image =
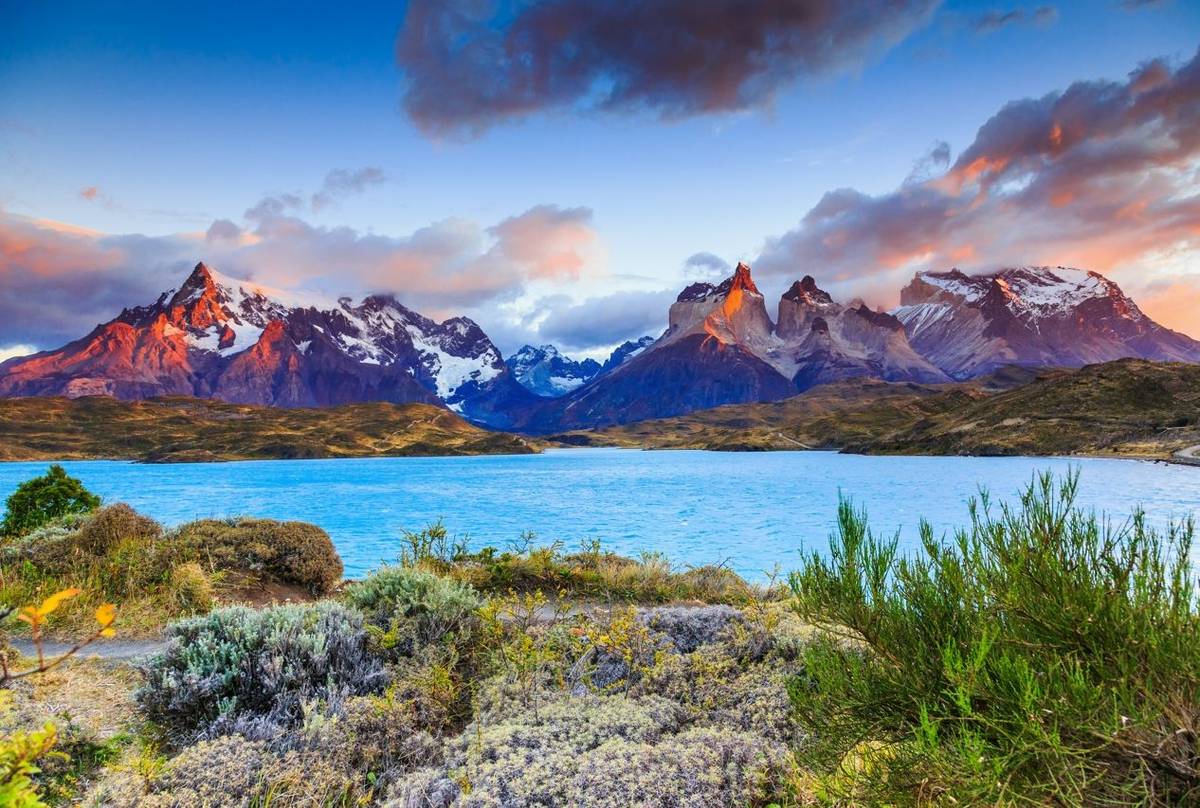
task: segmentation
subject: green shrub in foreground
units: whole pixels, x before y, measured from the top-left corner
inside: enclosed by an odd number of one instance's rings
[[[896,539],[879,540],[867,529],[865,516],[843,501],[828,558],[814,553],[790,580],[801,616],[851,633],[817,641],[804,653],[805,671],[790,687],[801,720],[818,740],[803,751],[807,763],[824,776],[818,792],[835,801],[909,803],[952,796],[958,804],[1173,805],[1200,801],[1200,641],[1190,524],[1170,528],[1163,536],[1146,527],[1140,515],[1123,527],[1113,527],[1075,508],[1076,475],[1057,486],[1048,474],[1027,487],[1019,507],[992,509],[986,494],[971,506],[971,525],[943,545],[922,525],[923,552],[907,559],[898,554]]]
[[[386,675],[380,662],[367,649],[367,636],[359,616],[336,603],[322,602],[308,606],[290,605],[257,610],[241,607],[222,608],[205,616],[180,621],[167,627],[167,646],[140,665],[145,681],[134,696],[146,716],[167,729],[174,737],[186,740],[238,732],[252,738],[274,738],[302,722],[306,710],[321,703],[333,706],[347,697],[376,691],[385,684]]]
[[[366,614],[374,624],[386,630],[402,620],[414,621],[417,641],[424,643],[436,641],[448,633],[457,631],[469,623],[483,602],[472,586],[412,567],[384,566],[348,588],[344,597],[348,603]]]
[[[0,525],[0,536],[19,536],[68,514],[87,513],[100,506],[100,498],[86,489],[78,479],[68,476],[62,465],[52,464],[45,475],[25,481],[7,499],[5,516]]]

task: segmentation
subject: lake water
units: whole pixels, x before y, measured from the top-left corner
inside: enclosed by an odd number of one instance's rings
[[[1200,513],[1200,468],[1124,460],[1038,458],[876,457],[817,452],[738,453],[571,448],[524,456],[259,461],[212,464],[145,465],[110,461],[64,462],[64,466],[108,502],[123,501],[168,525],[205,517],[249,515],[314,522],[329,532],[345,562],[347,575],[353,577],[397,556],[401,530],[418,530],[441,517],[452,533],[469,535],[471,545],[506,547],[525,531],[535,531],[541,544],[560,539],[572,550],[584,539],[599,538],[608,549],[633,556],[644,550],[664,552],[678,566],[727,561],[736,571],[755,579],[778,563],[785,570],[795,568],[801,548],[824,548],[835,519],[839,491],[866,507],[877,532],[900,531],[902,544],[913,545],[921,516],[942,533],[967,522],[967,500],[983,485],[998,499],[1011,500],[1037,471],[1081,471],[1080,503],[1123,520],[1140,504],[1155,524]],[[20,481],[43,472],[47,463],[0,463],[0,497],[7,497]]]

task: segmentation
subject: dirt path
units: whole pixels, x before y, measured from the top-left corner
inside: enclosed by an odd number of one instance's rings
[[[1177,462],[1189,465],[1200,466],[1200,443],[1180,450],[1174,453],[1173,457]]]
[[[160,650],[166,645],[164,640],[119,640],[99,641],[78,652],[78,658],[98,657],[105,660],[128,661]],[[43,651],[46,657],[56,657],[73,646],[69,643],[48,641],[43,643]],[[32,657],[37,653],[31,641],[24,639],[14,639],[9,644],[22,655]]]

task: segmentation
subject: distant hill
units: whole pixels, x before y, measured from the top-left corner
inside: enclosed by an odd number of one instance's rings
[[[113,458],[160,462],[180,462],[253,459],[502,454],[524,454],[538,451],[537,447],[519,436],[480,429],[442,407],[426,404],[363,403],[316,409],[271,407],[229,404],[212,400],[176,397],[124,402],[100,395],[73,399],[44,397],[0,399],[0,460],[81,459]]]
[[[603,445],[730,450],[836,449],[849,452],[884,454],[1042,455],[1079,454],[1166,458],[1184,447],[1200,443],[1200,365],[1127,359],[1070,370],[1003,367],[992,374],[959,384],[928,385],[861,380],[818,386],[805,393],[774,403],[724,406],[680,416],[590,431],[567,432],[546,439],[561,445]]]
[[[1004,455],[1055,454],[1108,454],[1162,458],[1183,447],[1200,443],[1200,366],[1183,363],[1157,363],[1144,360],[1124,359],[1077,369],[1046,372],[1028,385],[949,408],[897,430],[846,443],[847,451],[874,453]]]

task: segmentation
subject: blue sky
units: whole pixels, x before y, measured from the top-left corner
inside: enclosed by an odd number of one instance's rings
[[[205,231],[218,218],[245,226],[244,212],[266,196],[315,193],[330,170],[378,167],[387,179],[302,216],[309,225],[403,238],[435,222],[462,220],[486,229],[538,206],[590,210],[586,225],[594,234],[582,272],[526,278],[512,296],[463,305],[509,350],[540,335],[534,313],[624,291],[649,293],[679,287],[689,255],[708,251],[730,262],[758,259],[770,239],[791,231],[828,190],[849,187],[873,196],[895,191],[935,142],[947,142],[952,160],[973,143],[980,126],[1011,100],[1041,97],[1084,79],[1122,80],[1141,63],[1160,56],[1176,66],[1192,58],[1200,41],[1200,3],[1164,2],[1129,10],[1117,2],[1059,2],[1037,17],[1045,3],[945,3],[892,47],[877,47],[858,62],[785,81],[768,106],[663,121],[653,110],[601,112],[570,104],[495,123],[481,133],[430,134],[414,124],[401,105],[407,76],[396,61],[396,39],[407,18],[404,4],[342,4],[6,3],[0,41],[0,207],[6,215],[60,222],[104,233],[164,237]],[[405,299],[405,274],[344,273],[334,264],[322,278],[308,272],[298,282],[332,288],[388,287]],[[1187,251],[1154,271],[1175,278],[1197,267]],[[1016,11],[1024,18],[988,31],[979,30],[985,14]],[[574,336],[575,349],[598,352],[614,333]],[[1118,266],[1124,285],[1145,285],[1137,266]],[[767,277],[768,294],[781,292],[786,272]],[[452,313],[426,292],[419,300],[436,313]],[[796,274],[823,274],[800,259]],[[12,332],[0,342],[31,344]],[[846,282],[847,292],[871,288]]]

